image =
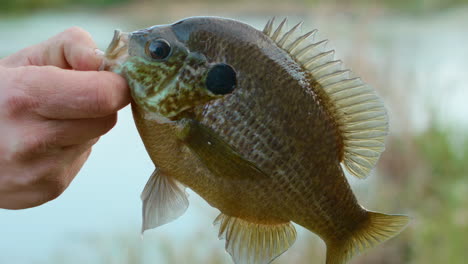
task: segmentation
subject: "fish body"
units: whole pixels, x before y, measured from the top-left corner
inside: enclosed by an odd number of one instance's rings
[[[355,253],[379,243],[397,234],[407,224],[407,217],[369,212],[359,205],[344,175],[342,164],[353,175],[364,179],[375,164],[384,147],[383,143],[388,124],[385,109],[376,94],[357,78],[349,78],[349,71],[342,69],[341,62],[333,60],[333,52],[323,51],[323,42],[306,41],[316,31],[294,36],[299,25],[286,32],[283,29],[285,21],[274,29],[274,20],[270,20],[262,32],[246,24],[233,20],[210,17],[194,17],[169,25],[157,26],[131,33],[120,47],[129,53],[113,57],[108,54],[108,68],[123,75],[129,83],[132,93],[132,108],[136,125],[147,150],[157,168],[143,191],[143,231],[171,221],[183,214],[189,203],[183,190],[188,186],[221,212],[215,222],[220,226],[220,238],[226,239],[226,249],[232,256],[235,263],[269,263],[292,245],[296,235],[292,221],[321,236],[327,245],[327,264],[346,263]],[[118,53],[113,46],[106,54]]]

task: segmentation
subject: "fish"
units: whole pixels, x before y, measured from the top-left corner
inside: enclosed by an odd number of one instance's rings
[[[373,89],[334,58],[334,50],[326,50],[327,40],[313,41],[317,30],[302,32],[302,22],[287,29],[287,18],[276,24],[275,18],[269,20],[262,31],[242,22],[221,17],[190,17],[171,24],[158,25],[128,33],[115,31],[114,37],[106,51],[102,69],[120,74],[128,81],[132,98],[131,106],[135,123],[144,145],[155,167],[141,195],[143,203],[142,232],[169,223],[184,214],[189,203],[185,189],[189,188],[221,212],[214,222],[219,229],[219,238],[225,240],[225,248],[236,264],[265,264],[271,262],[291,247],[296,239],[295,223],[318,235],[326,243],[326,264],[345,264],[354,256],[395,236],[407,226],[410,218],[405,215],[391,215],[367,210],[359,204],[345,176],[345,170],[353,177],[364,179],[371,173],[385,147],[385,138],[388,133],[388,116],[383,102]]]

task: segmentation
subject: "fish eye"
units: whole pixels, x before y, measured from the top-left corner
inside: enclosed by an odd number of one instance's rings
[[[235,88],[237,84],[237,79],[235,70],[229,65],[222,63],[218,63],[213,66],[209,71],[206,80],[206,86],[208,90],[217,95],[223,95],[227,94],[232,93]]]
[[[157,39],[147,42],[145,50],[146,54],[152,58],[156,60],[163,60],[167,58],[170,55],[171,51],[171,47],[169,43],[165,40],[161,39]]]

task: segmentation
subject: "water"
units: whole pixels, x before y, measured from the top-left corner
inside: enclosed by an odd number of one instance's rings
[[[147,154],[135,128],[129,107],[119,112],[119,121],[115,128],[101,139],[95,146],[89,159],[69,188],[57,199],[40,207],[18,211],[0,210],[0,263],[31,263],[45,258],[58,247],[74,242],[77,235],[86,233],[99,234],[117,233],[129,230],[139,237],[141,216],[141,204],[139,196],[154,167]],[[7,20],[0,20],[0,30],[3,35],[0,47],[0,56],[4,56],[41,41],[66,29],[71,25],[77,25],[87,30],[92,34],[100,48],[104,49],[112,37],[115,27],[130,31],[131,22],[121,20],[117,22],[108,18],[100,17],[95,14],[50,14],[46,13],[25,18],[11,18]],[[173,235],[172,233],[185,232],[189,233],[194,222],[209,225],[215,216],[215,210],[208,208],[200,211],[198,207],[208,207],[192,193],[191,207],[181,220],[162,228],[162,234]]]
[[[70,187],[57,199],[40,207],[18,211],[0,210],[0,263],[47,263],[47,259],[61,249],[69,247],[77,243],[76,239],[82,235],[91,234],[106,236],[115,233],[128,233],[131,240],[139,239],[141,207],[139,195],[154,167],[147,155],[133,123],[129,107],[119,112],[119,121],[116,127],[99,141],[88,161]],[[460,125],[468,125],[466,116],[468,91],[464,76],[468,69],[468,50],[463,43],[468,43],[468,35],[466,31],[465,12],[411,20],[402,20],[383,17],[364,27],[370,32],[362,44],[362,37],[356,37],[347,22],[347,18],[338,16],[331,19],[319,16],[311,18],[308,24],[316,26],[329,37],[337,48],[338,57],[356,56],[356,48],[365,44],[365,54],[358,54],[362,58],[370,58],[365,62],[375,68],[376,79],[370,81],[373,86],[379,87],[379,76],[391,74],[392,78],[381,78],[392,82],[385,84],[395,91],[383,91],[383,95],[396,94],[396,100],[389,99],[391,118],[398,125],[403,115],[408,115],[410,125],[415,129],[422,129],[433,116],[427,110],[428,102],[435,103],[435,112],[443,122]],[[0,31],[2,35],[0,46],[0,57],[43,40],[73,25],[81,26],[92,34],[100,48],[104,49],[112,37],[113,29],[134,30],[132,21],[83,12],[62,14],[44,13],[22,18],[0,18]],[[174,244],[197,235],[193,230],[206,230],[207,236],[212,238],[211,246],[221,251],[224,243],[216,240],[216,231],[210,226],[218,211],[209,206],[193,192],[189,192],[191,205],[186,214],[179,219],[148,234],[149,238],[168,237]],[[358,190],[361,200],[368,201],[373,197],[369,193],[369,182],[356,184],[352,179],[354,188]],[[409,113],[402,112],[398,102],[407,102],[410,96]],[[263,17],[251,17],[259,27]],[[386,64],[385,69],[380,70],[382,64]]]

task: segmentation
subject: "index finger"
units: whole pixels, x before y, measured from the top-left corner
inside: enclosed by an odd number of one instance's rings
[[[22,89],[31,99],[36,101],[33,111],[44,117],[51,119],[77,119],[102,117],[107,116],[116,112],[130,102],[130,93],[126,82],[124,78],[112,72],[82,71],[65,70],[50,66],[36,67],[38,66],[29,66],[10,69],[15,72],[16,77],[14,83],[17,89]]]
[[[86,70],[98,70],[102,60],[102,56],[97,52],[96,45],[90,34],[86,31],[78,27],[72,27],[64,31],[39,44],[26,48],[2,60],[2,64],[8,67],[31,66],[29,65],[43,66],[50,65],[65,69]]]

